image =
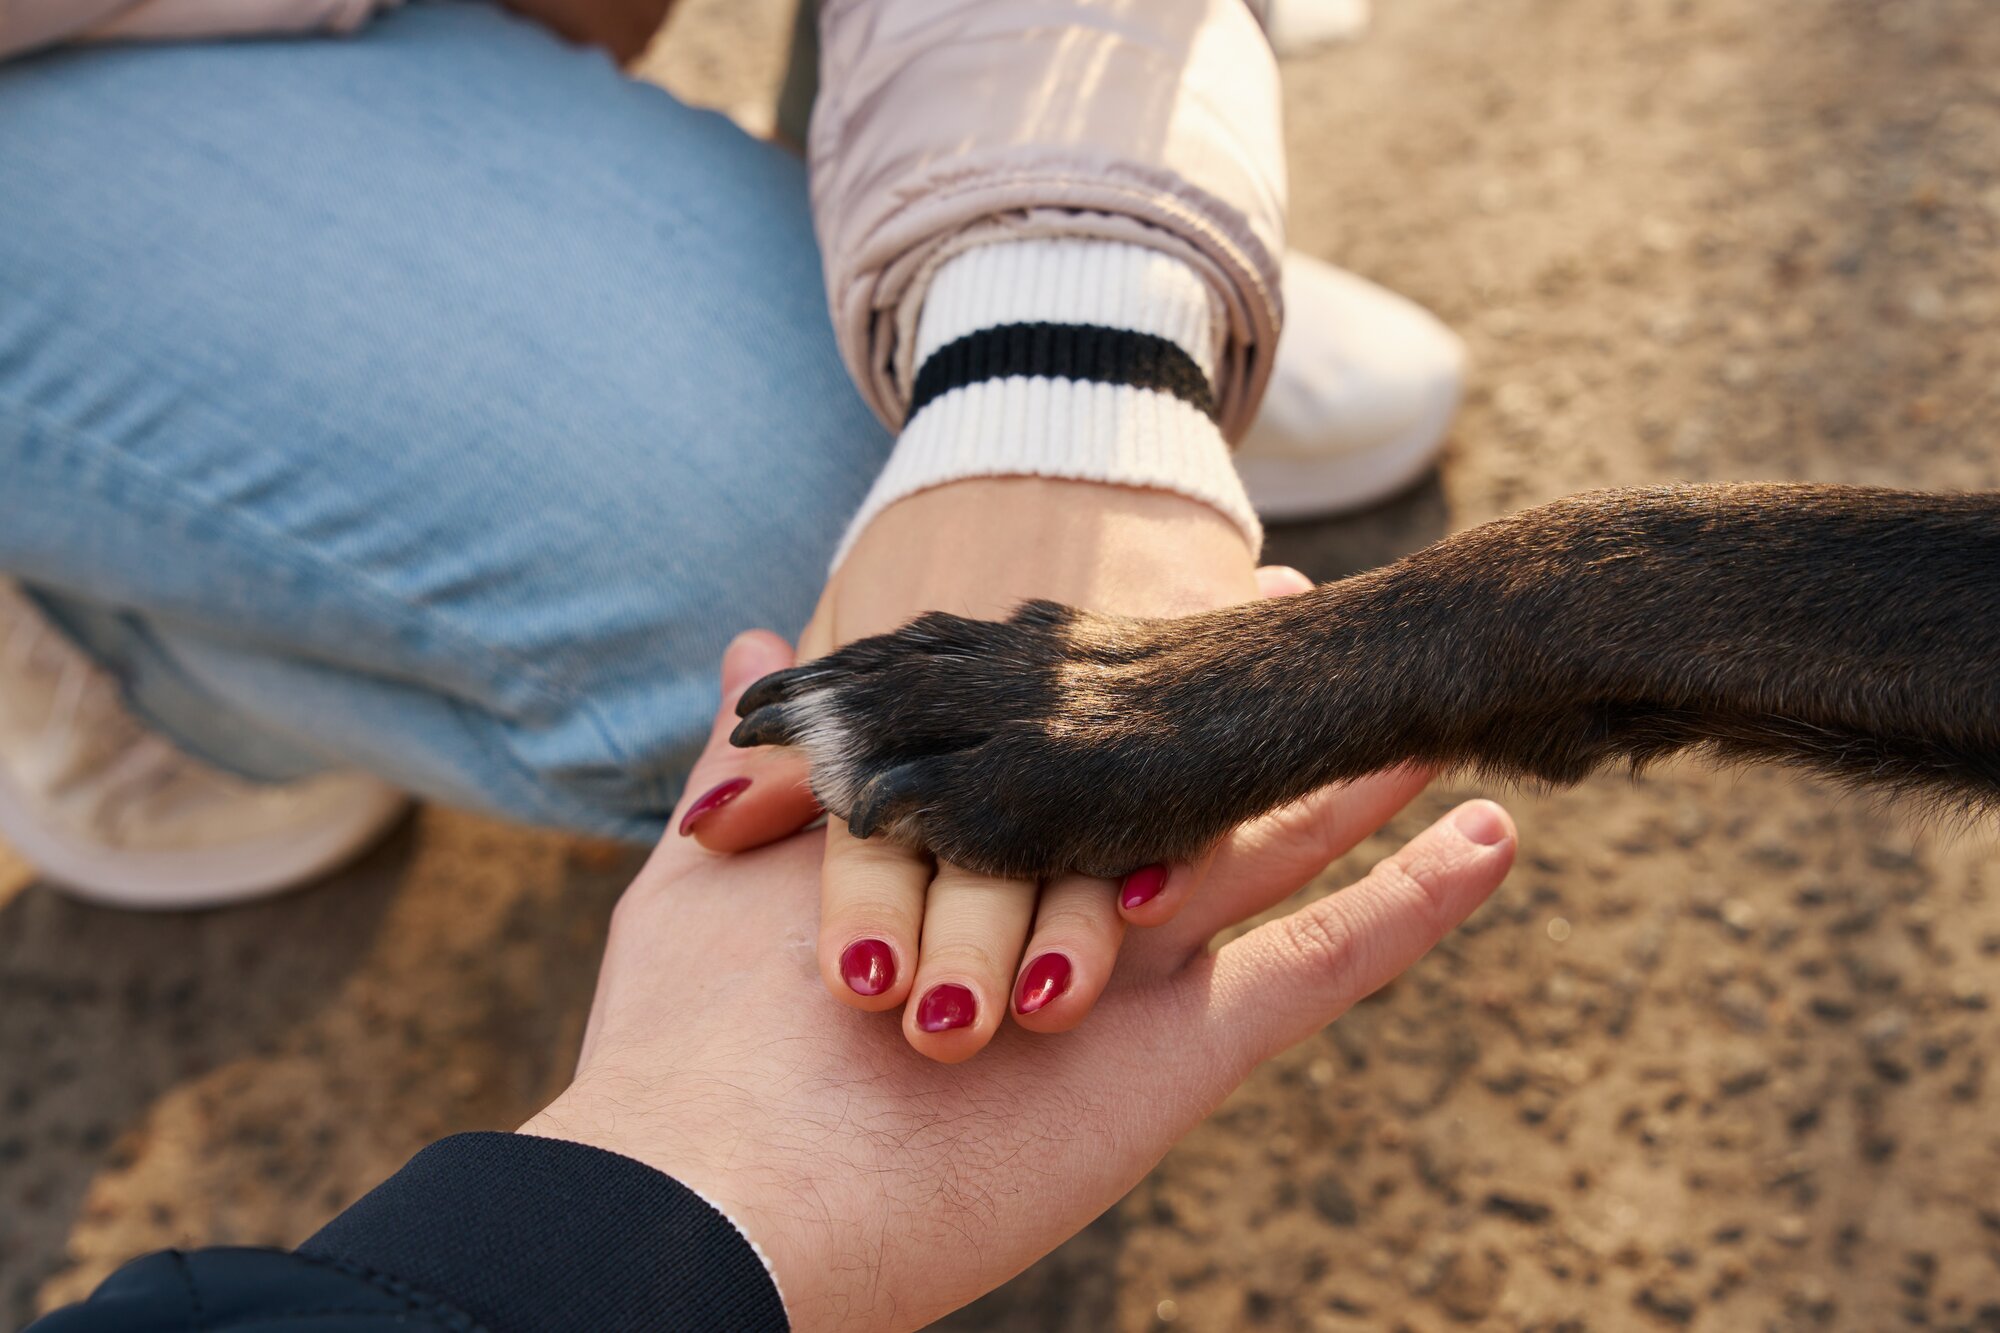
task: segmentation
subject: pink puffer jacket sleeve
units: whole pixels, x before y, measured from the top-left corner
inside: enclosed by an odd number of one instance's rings
[[[1186,259],[1206,280],[1224,331],[1215,386],[1222,429],[1233,440],[1247,428],[1268,375],[1279,323],[1285,177],[1276,63],[1262,29],[1244,0],[827,0],[821,18],[821,81],[809,138],[813,201],[836,333],[855,380],[884,422],[897,427],[908,403],[915,324],[929,276],[947,257],[1003,237],[1082,236],[1139,242]]]

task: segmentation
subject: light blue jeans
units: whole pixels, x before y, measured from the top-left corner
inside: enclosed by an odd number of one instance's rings
[[[808,616],[841,528],[886,456],[889,440],[850,384],[833,346],[800,163],[496,8],[451,2],[392,11],[354,37],[63,50],[0,67],[0,569],[33,589],[60,624],[123,680],[136,709],[190,750],[251,777],[280,780],[337,764],[363,767],[423,796],[529,820],[636,839],[656,836],[715,709],[720,649],[745,626],[795,631]]]

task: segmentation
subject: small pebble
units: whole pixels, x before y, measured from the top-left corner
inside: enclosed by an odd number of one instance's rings
[[[1778,1218],[1772,1228],[1772,1237],[1781,1244],[1795,1247],[1804,1245],[1809,1238],[1809,1229],[1806,1217],[1799,1214],[1787,1214]]]
[[[1311,1204],[1320,1217],[1331,1225],[1351,1228],[1359,1221],[1359,1208],[1349,1189],[1336,1173],[1326,1172],[1315,1179],[1309,1191]]]
[[[1945,317],[1948,312],[1948,304],[1943,294],[1935,287],[1925,285],[1914,288],[1906,294],[1904,304],[1909,313],[1915,318],[1927,323],[1937,322]]]
[[[1865,1044],[1872,1050],[1878,1051],[1893,1044],[1902,1038],[1908,1030],[1909,1020],[1907,1013],[1898,1008],[1889,1008],[1880,1011],[1870,1017],[1862,1027],[1862,1037]]]

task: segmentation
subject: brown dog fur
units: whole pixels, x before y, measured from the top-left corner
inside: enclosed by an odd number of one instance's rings
[[[820,800],[864,836],[876,831],[986,873],[1041,877],[1071,868],[1106,875],[1195,855],[1236,825],[1329,783],[1408,761],[1565,784],[1616,761],[1639,765],[1688,748],[1721,762],[1774,761],[1958,810],[2000,802],[2000,493],[1946,495],[1831,486],[1755,484],[1604,491],[1575,496],[1465,531],[1386,567],[1298,595],[1174,620],[1121,620],[1033,602],[1003,623],[936,614],[762,681],[743,697],[737,744],[802,743]]]

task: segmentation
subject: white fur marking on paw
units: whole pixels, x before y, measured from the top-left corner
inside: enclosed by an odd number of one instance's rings
[[[805,751],[811,766],[812,788],[825,807],[838,813],[850,810],[860,784],[859,759],[850,749],[850,731],[837,715],[833,689],[822,688],[805,692],[787,704],[786,713],[795,719],[795,744]]]

